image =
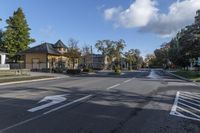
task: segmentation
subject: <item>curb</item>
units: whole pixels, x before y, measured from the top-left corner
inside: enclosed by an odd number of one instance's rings
[[[172,73],[167,71],[163,71],[166,73],[177,78],[190,82],[196,82],[194,81],[189,79],[178,75]]]
[[[17,84],[24,83],[36,82],[41,81],[45,81],[50,80],[59,79],[62,77],[56,77],[52,78],[46,78],[40,79],[30,80],[18,81],[14,82],[10,82],[0,83],[0,86],[7,85]]]

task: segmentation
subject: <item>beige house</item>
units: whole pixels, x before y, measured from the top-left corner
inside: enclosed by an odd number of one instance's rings
[[[46,70],[59,69],[63,69],[68,68],[66,69],[71,69],[73,65],[69,58],[65,56],[65,53],[67,53],[67,48],[61,40],[60,40],[55,43],[56,44],[47,43],[43,43],[37,46],[31,48],[23,52],[22,53],[24,57],[24,60],[25,68],[33,70],[42,70],[48,69]],[[79,67],[78,66],[78,59],[77,59],[75,64],[75,68]]]
[[[87,54],[89,55],[85,55],[81,56],[81,63],[80,63],[83,68],[87,67],[95,69],[107,69],[108,65],[109,65],[108,62],[107,56],[106,56],[99,54]]]

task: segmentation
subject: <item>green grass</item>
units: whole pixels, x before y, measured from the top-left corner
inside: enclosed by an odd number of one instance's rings
[[[200,82],[200,72],[194,71],[187,71],[179,70],[176,72],[174,72],[174,74],[184,77],[197,82]]]
[[[4,78],[0,79],[0,83],[12,82],[21,81],[34,80],[39,79],[52,78],[54,77],[52,76],[27,76],[23,77],[14,77],[8,78],[2,79]]]

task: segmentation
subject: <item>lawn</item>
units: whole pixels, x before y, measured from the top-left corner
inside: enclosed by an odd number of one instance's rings
[[[174,73],[174,74],[187,78],[197,82],[200,82],[200,72],[196,71],[189,71],[179,70],[175,72]]]

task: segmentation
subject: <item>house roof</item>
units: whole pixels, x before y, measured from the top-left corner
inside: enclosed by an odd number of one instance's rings
[[[31,48],[23,52],[24,53],[43,53],[56,55],[60,55],[61,53],[55,49],[54,50],[54,45],[50,43],[42,43],[42,44]]]
[[[55,48],[67,48],[61,40],[58,40],[54,45]]]

